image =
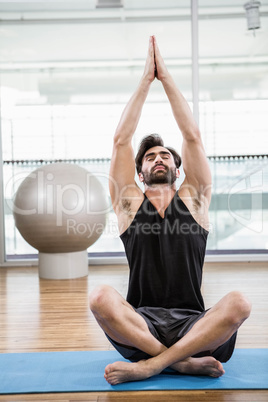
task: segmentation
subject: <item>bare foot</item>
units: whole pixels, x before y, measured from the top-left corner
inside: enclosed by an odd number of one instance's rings
[[[143,360],[136,363],[129,363],[120,361],[110,364],[105,368],[105,372],[104,377],[109,384],[114,385],[125,382],[132,381],[142,380],[150,377],[159,373],[155,370],[153,370],[147,362],[147,360]]]
[[[104,377],[109,384],[114,385],[125,382],[142,380],[158,374],[163,371],[152,364],[153,360],[152,358],[147,360],[142,360],[136,363],[128,363],[119,361],[108,365],[105,369]],[[177,363],[172,366],[172,368],[183,374],[198,375],[205,375],[215,377],[221,377],[225,372],[221,363],[211,356],[207,357],[197,358],[189,358]]]
[[[172,366],[173,368],[181,373],[185,374],[196,375],[205,375],[214,377],[218,377],[222,376],[225,372],[221,363],[211,356],[205,356],[207,357],[195,358],[190,357],[183,361],[177,363]]]

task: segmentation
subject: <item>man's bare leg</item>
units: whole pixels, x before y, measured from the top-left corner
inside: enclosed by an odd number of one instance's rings
[[[118,292],[109,286],[102,286],[94,290],[90,297],[90,307],[97,321],[103,330],[115,341],[123,345],[135,347],[152,356],[156,356],[168,349],[158,341],[150,332],[145,321],[124,299]],[[175,363],[172,368],[182,373],[191,374],[201,374],[214,376],[218,377],[224,373],[221,363],[212,357],[196,358],[188,357],[186,360]]]
[[[108,382],[113,385],[127,381],[132,381],[144,379],[152,376],[158,374],[166,368],[170,366],[175,367],[180,363],[179,367],[182,369],[183,365],[189,365],[189,358],[194,355],[205,350],[213,351],[228,340],[232,335],[249,316],[251,308],[250,304],[246,298],[239,292],[232,292],[227,295],[201,318],[185,336],[170,348],[150,359],[136,363],[116,362],[107,366],[105,370],[105,377]],[[211,360],[205,363],[205,367],[212,363]],[[193,370],[193,361],[190,365]],[[214,359],[207,357],[201,359]],[[221,366],[221,363],[214,360]],[[192,359],[195,361],[200,359]]]
[[[139,349],[152,356],[156,356],[166,350],[166,347],[159,342],[151,333],[149,330],[146,322],[133,308],[116,290],[109,286],[104,285],[95,289],[90,296],[90,308],[94,315],[98,323],[105,333],[115,341],[121,344]]]

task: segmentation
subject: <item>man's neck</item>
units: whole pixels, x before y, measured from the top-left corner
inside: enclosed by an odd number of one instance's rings
[[[177,190],[176,189],[176,184],[174,183],[173,185],[167,184],[158,184],[150,186],[145,185],[145,191],[144,191],[146,196],[153,204],[156,208],[158,210],[165,210],[174,196]]]

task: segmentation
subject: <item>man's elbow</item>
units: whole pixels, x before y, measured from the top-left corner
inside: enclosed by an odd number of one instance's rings
[[[129,137],[125,135],[126,134],[120,131],[121,132],[116,132],[114,136],[113,142],[115,147],[124,146],[131,144],[131,139],[127,138]]]
[[[202,139],[201,134],[198,128],[196,129],[190,130],[186,130],[186,131],[183,136],[185,140],[189,143],[196,144],[202,144]]]
[[[188,141],[195,142],[199,143],[198,142],[202,141],[201,138],[201,133],[198,127],[199,126],[191,126],[193,127],[189,127],[183,132],[184,138]]]

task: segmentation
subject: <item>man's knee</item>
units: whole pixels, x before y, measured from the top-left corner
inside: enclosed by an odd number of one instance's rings
[[[90,310],[94,313],[100,313],[98,314],[104,313],[104,311],[108,309],[111,304],[111,300],[113,291],[113,288],[107,285],[100,285],[93,290],[89,297],[89,304]]]
[[[229,311],[229,318],[233,324],[240,323],[241,323],[246,320],[249,316],[251,311],[251,304],[248,298],[242,293],[238,291],[234,291],[232,292],[231,292],[227,295]]]

